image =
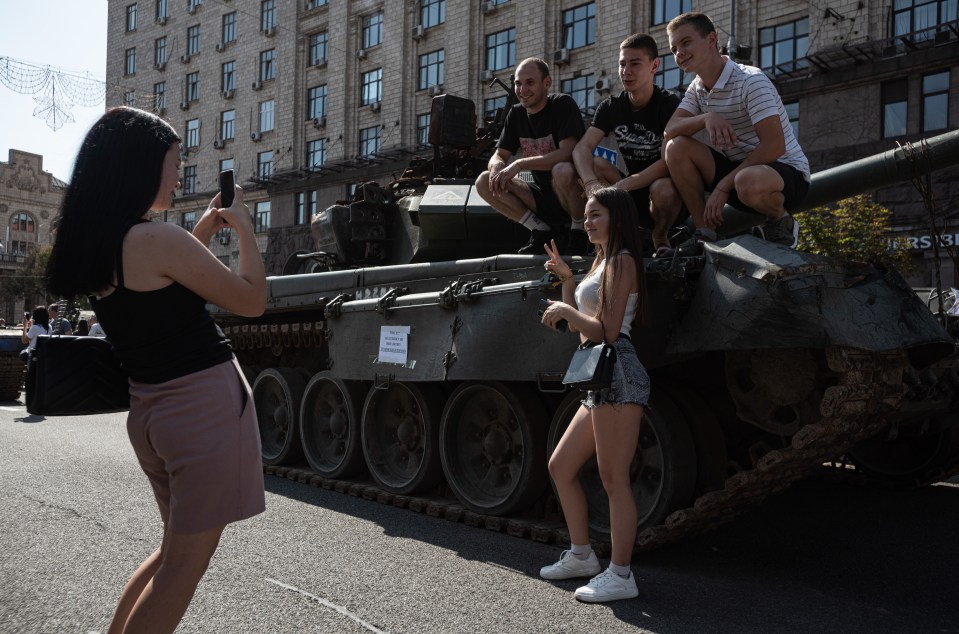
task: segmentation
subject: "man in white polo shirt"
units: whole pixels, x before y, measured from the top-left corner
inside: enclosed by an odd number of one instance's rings
[[[797,243],[798,227],[788,211],[802,201],[808,190],[810,175],[808,162],[794,135],[782,101],[772,82],[760,69],[736,63],[720,53],[717,47],[718,36],[711,20],[704,13],[685,13],[673,19],[667,26],[670,49],[682,71],[697,74],[665,130],[665,158],[671,179],[693,218],[696,228],[694,237],[682,246],[680,253],[696,252],[702,242],[717,240],[716,228],[722,223],[725,204],[764,215],[766,220],[764,231],[767,240],[792,247]],[[702,129],[708,134],[708,146],[692,137]],[[711,192],[704,202],[704,191]]]

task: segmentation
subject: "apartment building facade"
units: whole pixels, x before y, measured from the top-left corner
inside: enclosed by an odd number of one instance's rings
[[[657,81],[664,88],[683,90],[693,78],[680,71],[669,53],[665,24],[681,11],[700,10],[712,15],[722,40],[738,60],[760,66],[775,80],[815,171],[958,127],[959,35],[956,0],[835,0],[830,2],[646,0],[628,3],[567,0],[110,0],[107,62],[108,106],[127,104],[155,110],[174,125],[184,138],[182,192],[164,218],[189,228],[216,191],[219,169],[235,168],[256,221],[259,243],[271,274],[302,270],[296,254],[311,251],[310,215],[350,195],[357,183],[374,180],[384,184],[400,174],[412,155],[427,153],[431,97],[445,92],[473,100],[479,117],[490,116],[505,103],[505,93],[493,80],[509,81],[511,70],[522,58],[539,55],[551,63],[554,91],[571,93],[587,117],[598,102],[618,90],[618,45],[630,32],[650,32],[660,45],[661,65]],[[916,238],[916,259],[921,262],[932,255],[919,237],[928,233],[918,195],[906,186],[879,191],[877,199],[895,210],[897,230]],[[947,170],[934,178],[933,189],[939,204],[955,211],[957,170]],[[226,233],[212,247],[228,265],[237,257]],[[912,282],[927,283],[923,271]],[[945,232],[959,233],[959,221]]]

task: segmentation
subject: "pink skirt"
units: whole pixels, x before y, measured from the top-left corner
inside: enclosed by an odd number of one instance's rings
[[[130,380],[131,406],[127,421],[128,434],[140,464],[152,486],[164,525],[175,533],[197,533],[254,516],[266,510],[259,432],[251,390],[234,358],[211,368],[158,384],[146,384]]]

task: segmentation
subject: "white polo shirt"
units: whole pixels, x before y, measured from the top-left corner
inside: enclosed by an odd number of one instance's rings
[[[806,181],[810,181],[810,170],[808,162],[794,134],[781,98],[771,80],[759,68],[735,63],[724,56],[726,63],[720,76],[712,90],[707,90],[699,75],[691,82],[679,107],[695,115],[711,112],[719,114],[729,122],[737,136],[737,144],[732,148],[724,150],[714,148],[735,162],[742,162],[759,144],[759,138],[754,127],[757,123],[771,116],[779,117],[785,140],[785,153],[776,161],[793,167],[802,173]]]

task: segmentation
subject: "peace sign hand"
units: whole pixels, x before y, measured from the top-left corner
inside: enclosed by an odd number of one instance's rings
[[[564,282],[572,277],[572,271],[562,258],[554,239],[548,244],[544,244],[544,248],[550,259],[545,263],[544,268],[550,273],[557,275]]]

